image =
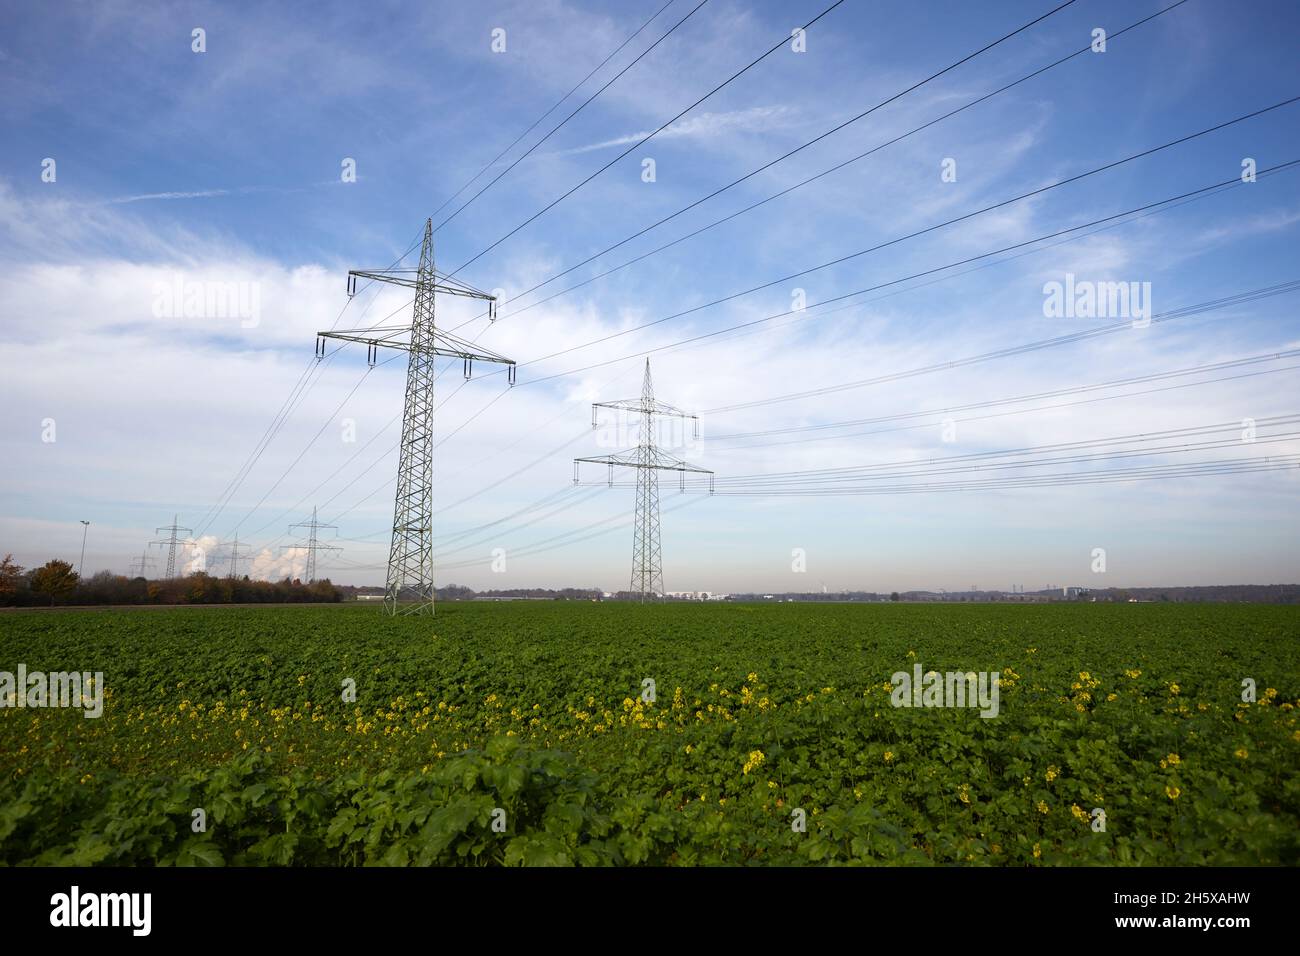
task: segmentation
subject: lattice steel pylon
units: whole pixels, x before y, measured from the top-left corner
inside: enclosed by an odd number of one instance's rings
[[[313,513],[310,521],[299,522],[289,526],[289,533],[294,535],[296,529],[305,528],[308,532],[308,544],[302,545],[290,546],[294,550],[305,548],[307,554],[303,580],[310,584],[316,580],[316,557],[317,551],[341,551],[341,547],[320,543],[318,536],[319,529],[335,529],[336,526],[319,522],[317,515],[317,509],[313,506]]]
[[[169,532],[169,538],[156,540],[150,543],[160,546],[166,545],[168,549],[165,575],[165,579],[172,579],[175,575],[175,561],[177,545],[180,539],[178,536],[183,532],[187,540],[193,535],[192,529],[178,526],[178,516],[174,516],[173,525],[156,528],[156,533]]]
[[[245,556],[251,549],[249,546],[240,544],[237,534],[230,548],[230,569],[228,575],[229,579],[233,580],[238,577],[238,565],[240,561],[245,560]]]
[[[614,466],[637,468],[636,501],[633,548],[633,561],[630,589],[643,602],[660,598],[665,594],[663,585],[658,480],[658,471],[677,471],[683,491],[686,473],[708,474],[713,493],[713,472],[660,451],[656,445],[655,416],[682,418],[694,422],[694,437],[698,439],[698,417],[655,399],[649,362],[647,358],[640,398],[592,404],[592,428],[597,428],[597,408],[615,409],[638,415],[638,443],[635,449],[606,456],[574,458],[574,483],[579,484],[579,467],[581,462],[605,464],[609,467],[609,484],[613,484]]]
[[[438,356],[462,358],[465,377],[470,378],[474,361],[506,364],[509,384],[515,383],[515,362],[435,327],[435,293],[487,300],[489,320],[496,318],[496,298],[463,282],[435,272],[431,218],[426,222],[418,269],[353,270],[348,273],[348,295],[355,294],[357,277],[408,287],[416,291],[411,326],[319,332],[316,356],[324,358],[326,338],[368,344],[368,363],[375,365],[379,347],[399,348],[409,353],[392,536],[387,574],[385,604],[389,613],[434,613],[434,579],[432,534],[434,387],[435,361]]]
[[[154,565],[153,559],[149,556],[147,546],[138,559],[132,559],[131,564],[132,577],[145,577],[150,567]]]

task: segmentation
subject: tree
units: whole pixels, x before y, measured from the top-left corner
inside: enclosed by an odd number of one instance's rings
[[[32,592],[49,595],[50,605],[54,604],[56,598],[69,592],[76,587],[79,577],[69,562],[53,559],[43,566],[33,572],[31,582]]]
[[[890,597],[890,602],[897,602],[900,600],[900,596],[898,592],[891,592]]]
[[[0,564],[0,599],[8,598],[17,592],[25,569],[14,562],[12,554],[6,554]]]

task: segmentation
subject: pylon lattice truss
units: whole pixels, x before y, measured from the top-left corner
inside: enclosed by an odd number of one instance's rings
[[[310,584],[316,580],[317,551],[341,551],[339,547],[323,543],[319,539],[319,531],[323,529],[337,530],[335,525],[319,522],[317,515],[317,510],[314,506],[310,521],[299,522],[289,526],[289,534],[301,533],[300,529],[305,529],[308,537],[307,544],[290,546],[286,550],[306,552],[306,557],[303,580]]]
[[[437,357],[462,358],[465,377],[470,378],[474,361],[507,365],[509,384],[515,383],[515,362],[435,327],[435,293],[485,300],[489,303],[489,319],[497,317],[495,297],[435,271],[431,218],[426,223],[418,269],[354,270],[348,273],[348,294],[355,294],[357,277],[415,289],[412,323],[409,327],[389,327],[319,332],[316,357],[324,358],[326,338],[367,344],[369,365],[376,365],[379,347],[398,349],[409,353],[391,547],[387,575],[385,603],[388,613],[434,613],[434,578],[432,536],[434,372]]]
[[[593,428],[597,427],[597,409],[604,408],[640,415],[637,448],[605,456],[574,458],[574,483],[579,484],[579,467],[582,462],[604,464],[609,467],[609,484],[613,484],[614,467],[631,467],[637,470],[637,490],[634,528],[633,557],[630,591],[639,596],[641,601],[654,600],[663,595],[658,473],[662,471],[677,471],[683,488],[687,472],[710,475],[710,493],[713,489],[713,472],[661,451],[656,445],[655,416],[676,417],[693,421],[698,439],[698,417],[654,398],[649,359],[646,359],[641,398],[592,404]]]
[[[189,528],[178,525],[178,514],[174,519],[172,525],[157,528],[155,533],[169,532],[169,537],[152,541],[150,545],[167,546],[167,557],[165,578],[169,580],[175,576],[176,554],[178,544],[192,540],[193,530]]]

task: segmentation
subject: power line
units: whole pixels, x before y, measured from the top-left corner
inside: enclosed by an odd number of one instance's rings
[[[668,8],[676,0],[668,0],[652,17],[643,24],[581,80],[490,161],[436,209],[431,215],[435,217],[485,172],[494,165],[548,116],[620,52]]]
[[[605,171],[731,83],[790,41],[790,34],[786,34],[772,47],[653,131],[630,146],[624,151],[591,174],[468,260],[450,274],[454,276],[511,237],[600,175]],[[846,1],[836,0],[801,28],[806,30]],[[1067,4],[1075,1],[1067,0]]]
[[[810,140],[615,243],[504,301],[507,305],[594,261],[761,173],[807,148],[861,120],[877,110],[897,100],[1046,19],[1070,4],[1064,4],[1013,31]],[[507,314],[511,317],[612,274],[744,214],[949,118],[1091,50],[1091,45],[1077,51],[978,98],[933,120],[762,200],[602,273]],[[1109,41],[1189,1],[1177,0],[1177,2],[1108,36]],[[484,317],[476,316],[457,328]]]
[[[1121,469],[1112,472],[1069,472],[1013,478],[1001,478],[974,480],[967,479],[949,482],[933,482],[833,489],[772,491],[768,490],[734,490],[718,489],[717,497],[826,497],[888,495],[967,491],[1000,491],[1024,488],[1069,486],[1120,483],[1135,481],[1267,472],[1300,468],[1300,456],[1269,456],[1247,459]]]
[[[968,469],[985,470],[1144,455],[1241,444],[1242,421],[1227,422],[1129,434],[1105,438],[1053,443],[922,459],[903,459],[873,464],[732,476],[716,479],[719,491],[726,487],[836,482],[862,479],[873,473],[893,477]],[[1300,424],[1300,413],[1255,419],[1255,429]],[[1228,440],[1214,439],[1206,443],[1188,443],[1180,440],[1223,433],[1235,432],[1238,436]],[[1172,440],[1172,445],[1125,448],[1111,452],[1095,452],[1096,449],[1145,443]],[[1250,443],[1285,440],[1300,434],[1292,432],[1261,437],[1252,434]],[[1061,452],[1081,453],[1060,457],[1041,457]]]
[[[876,417],[835,422],[812,424],[711,436],[710,443],[724,442],[900,421],[1028,402],[1043,399],[1110,389],[1262,363],[1300,355],[1300,348],[1234,360],[1098,383],[1010,397]],[[1132,397],[1298,369],[1300,365],[1291,365],[1262,371],[1210,379],[1153,389],[1104,396],[1077,402],[1039,405],[1000,414],[1008,415]],[[854,437],[899,429],[827,435],[799,441],[808,441]],[[972,421],[995,416],[982,416],[954,421]],[[764,445],[744,445],[737,448],[768,447]],[[928,427],[932,422],[904,428]]]
[[[674,25],[649,47],[641,53],[594,93],[563,120],[530,147],[450,215],[440,222],[434,230],[435,233],[457,216],[487,190],[491,187],[566,124],[602,93],[679,28],[709,1],[701,0],[698,4],[684,17]],[[603,62],[549,110],[542,118],[557,107],[598,70],[629,43],[666,9],[675,0],[670,0],[664,6]],[[495,159],[498,159],[511,148],[540,122],[540,118]],[[477,179],[483,170],[473,178]]]
[[[853,260],[903,242],[965,221],[984,214],[1121,166],[1300,101],[1299,95],[1173,140],[981,208],[911,232],[817,265],[646,323],[620,330],[590,341],[523,362],[521,366],[532,365],[615,339],[743,297]]]
[[[236,475],[228,484],[216,503],[211,507],[200,522],[200,535],[205,534],[220,515],[279,433],[289,418],[319,381],[324,369],[342,347],[326,356],[316,356],[308,365],[283,403],[265,432]],[[331,329],[337,326],[353,298],[349,297],[331,325]],[[361,315],[363,318],[376,301],[372,298]],[[401,259],[393,263],[394,267]]]
[[[822,306],[976,262],[1105,223],[1179,202],[1217,190],[1227,190],[1242,184],[1238,177],[1151,203],[1023,241],[868,287],[826,299],[815,305]],[[621,362],[717,337],[736,330],[749,328],[801,312],[794,308],[763,317],[683,339],[675,342],[534,379],[522,381],[521,386],[533,385]],[[1257,178],[1263,177],[1294,168],[1300,160],[1292,160],[1257,172]],[[715,301],[677,315],[681,315],[716,304]],[[733,298],[754,290],[747,290],[726,298]],[[670,316],[650,324],[677,317]]]
[[[1027,23],[1008,34],[990,44],[987,45],[983,48],[967,56],[960,60],[959,60],[934,74],[930,77],[925,80],[919,82],[906,90],[902,91],[894,96],[886,100],[867,111],[859,115],[858,119],[859,119],[863,116],[867,115],[882,106],[886,105],[886,104],[895,100],[917,88],[929,82],[935,78],[942,75],[950,70],[975,57],[999,44],[1012,37],[1026,29],[1045,19],[1050,16],[1067,6],[1068,6],[1075,1],[1073,0],[1067,0],[1067,2],[1059,5],[1051,11],[1036,19]],[[827,13],[832,9],[834,9],[834,6],[836,6],[839,4],[836,4],[826,10],[821,14],[809,23],[808,25],[811,26],[811,24],[816,22],[817,19],[819,19]],[[758,59],[760,60],[767,56],[777,48],[778,48],[786,42],[784,37],[781,42],[782,43],[777,44],[777,47],[775,47],[771,50],[770,50],[765,54],[761,57]],[[1138,24],[1135,24],[1128,27],[1118,32],[1126,32],[1127,30],[1132,28],[1132,26],[1136,26]],[[690,109],[694,108],[694,105],[698,105],[698,103],[704,101],[702,100],[701,100],[694,104],[690,107],[688,107],[687,112]],[[660,130],[657,130],[656,133],[660,131],[668,125],[670,125],[674,120],[673,121],[669,121],[669,124],[665,124],[665,127],[661,127]],[[841,126],[836,129],[842,128],[847,125],[849,124],[847,123],[843,124],[841,124]],[[830,133],[836,131],[834,130],[831,131],[825,134],[823,134],[823,136],[830,135]],[[753,175],[757,173],[763,171],[760,169],[761,170],[756,170],[755,173],[751,173],[750,175]],[[641,141],[642,143],[650,138],[650,136],[647,136],[646,138]],[[750,64],[750,66],[752,66],[759,61],[757,60]],[[774,160],[773,163],[781,161],[779,159],[778,160]],[[602,170],[592,175],[598,175]],[[622,157],[618,157],[612,162],[616,162],[618,158]],[[1184,0],[1179,0],[1180,3],[1186,1]],[[631,149],[635,149],[636,148],[635,144]],[[533,360],[536,361],[541,361],[544,359],[539,359],[537,360]],[[652,136],[656,134],[655,133],[651,133],[653,134],[649,134]],[[732,78],[733,80],[737,77],[733,76]],[[735,75],[737,76],[741,75],[739,73]],[[684,115],[684,112],[683,114],[678,114],[680,118],[680,115]],[[553,356],[547,356],[547,358],[551,357],[555,357]],[[462,326],[458,326],[455,328],[459,328]],[[1175,7],[1179,4],[1174,4]],[[731,83],[731,80],[726,81]],[[811,145],[811,143],[807,144],[804,145]],[[1166,9],[1172,9],[1172,7],[1168,8]],[[740,72],[742,73],[745,71],[743,70]],[[793,151],[797,153],[798,150]],[[786,155],[792,155],[792,153],[788,154]],[[750,67],[746,67],[747,70]],[[718,87],[719,90],[722,87]],[[712,93],[708,94],[712,96]],[[460,267],[464,269],[464,266]],[[726,86],[725,82],[723,85]],[[853,122],[852,120],[848,122]],[[455,271],[460,271],[459,269]],[[453,272],[452,274],[448,274],[450,275],[454,274]],[[707,96],[704,98],[707,99]],[[974,105],[972,104],[967,104],[970,105]],[[1143,22],[1145,21],[1141,21],[1139,22]],[[762,168],[766,168],[768,167],[764,167]],[[579,184],[580,186],[583,184]],[[575,187],[575,189],[577,188],[579,187]],[[561,354],[563,353],[559,353],[557,354]],[[604,87],[601,88],[604,89]],[[542,211],[545,212],[545,210]],[[465,264],[468,265],[468,263]],[[629,66],[631,65],[630,63]],[[464,324],[463,322],[462,325]]]
[[[1034,341],[987,352],[864,379],[704,410],[706,414],[729,412],[784,402],[820,396],[957,368],[1100,337],[1131,329],[1131,321],[1121,321],[1109,325],[1046,339]],[[1276,296],[1300,291],[1300,278],[1154,314],[1151,318],[1152,324],[1162,323]]]

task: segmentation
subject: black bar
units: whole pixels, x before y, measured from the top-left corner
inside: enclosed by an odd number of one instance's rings
[[[1294,872],[1284,868],[790,868],[734,867],[720,868],[564,869],[530,873],[478,867],[416,870],[385,868],[325,869],[182,869],[0,868],[0,908],[10,940],[77,932],[81,940],[133,939],[129,910],[125,927],[54,927],[50,922],[69,912],[73,885],[83,906],[90,894],[149,893],[149,939],[248,942],[254,928],[281,927],[296,944],[320,940],[335,953],[343,940],[373,941],[378,927],[390,938],[398,932],[425,933],[452,914],[489,911],[499,900],[510,916],[492,928],[494,940],[505,930],[536,934],[542,926],[584,931],[613,919],[662,917],[665,892],[685,900],[730,900],[733,905],[760,907],[763,901],[788,900],[794,904],[784,917],[764,919],[763,933],[805,934],[836,921],[888,939],[924,944],[905,948],[929,953],[961,939],[972,945],[1001,936],[1053,932],[1089,942],[1098,932],[1132,937],[1148,948],[1154,939],[1179,952],[1191,937],[1228,947],[1267,935],[1277,941],[1291,924]],[[1177,922],[1208,919],[1208,929]],[[1217,921],[1243,919],[1250,924],[1229,926]],[[143,905],[134,912],[143,925]]]

